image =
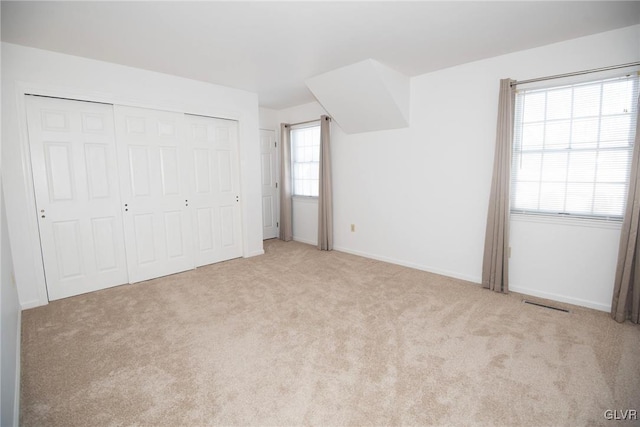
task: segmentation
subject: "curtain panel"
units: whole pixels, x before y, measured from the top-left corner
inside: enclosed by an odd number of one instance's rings
[[[330,127],[331,119],[326,115],[321,116],[320,131],[319,180],[318,215],[318,235],[317,248],[320,250],[333,250],[333,219],[332,196],[331,160],[330,147]]]
[[[638,231],[640,227],[640,129],[640,115],[639,113],[637,123],[631,165],[631,172],[629,180],[629,188],[621,234],[611,311],[611,317],[619,323],[629,319],[634,323],[640,323],[640,273],[638,269],[640,262],[640,250],[638,236]],[[638,103],[638,112],[640,112],[640,97]]]
[[[281,166],[280,171],[280,220],[279,239],[285,241],[292,241],[292,198],[291,189],[292,185],[291,176],[291,154],[290,125],[282,122],[281,127],[280,161]]]
[[[485,240],[483,261],[482,282],[483,287],[497,292],[508,293],[509,228],[510,214],[510,180],[515,104],[515,89],[510,85],[515,80],[507,79],[501,79],[500,86],[493,174],[490,195]]]

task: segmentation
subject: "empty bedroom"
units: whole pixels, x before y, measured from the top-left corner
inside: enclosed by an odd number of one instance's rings
[[[1,1],[0,6],[1,153],[0,236],[0,426],[299,426],[476,426],[640,425],[640,277],[638,271],[640,214],[640,2],[634,1]]]

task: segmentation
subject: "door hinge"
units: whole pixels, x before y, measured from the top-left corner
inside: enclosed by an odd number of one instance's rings
[[[277,181],[275,184],[275,188],[278,188],[278,184]]]
[[[279,226],[279,222],[277,222],[276,225],[277,229]]]
[[[274,147],[278,148],[277,147],[277,142],[274,141]]]

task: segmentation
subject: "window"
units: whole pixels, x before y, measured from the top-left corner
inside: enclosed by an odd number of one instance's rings
[[[303,196],[318,197],[319,189],[319,166],[320,144],[320,127],[319,123],[297,127],[293,126],[291,130],[292,163],[293,196]]]
[[[620,220],[624,213],[637,115],[638,75],[544,89],[518,91],[516,98],[512,173],[511,212],[536,213]]]

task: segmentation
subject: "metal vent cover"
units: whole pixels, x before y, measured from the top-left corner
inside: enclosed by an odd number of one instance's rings
[[[570,313],[570,311],[566,309],[540,303],[524,299],[523,302],[525,304],[533,305],[541,307],[558,311],[566,313]]]

